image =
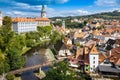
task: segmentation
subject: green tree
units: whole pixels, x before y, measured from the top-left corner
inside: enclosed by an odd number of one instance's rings
[[[6,15],[3,19],[3,25],[9,30],[11,30],[12,22],[12,21],[11,17],[7,16]]]
[[[14,80],[15,76],[12,74],[7,74],[6,77],[7,80]]]
[[[20,50],[22,50],[25,45],[26,42],[24,37],[20,35],[17,35],[15,36],[9,40],[9,42],[7,46],[8,48],[7,49],[15,47],[16,48]]]
[[[29,39],[27,40],[26,41],[26,46],[29,47],[34,47],[35,45],[34,39]]]
[[[61,62],[54,64],[53,67],[49,68],[51,69],[46,73],[46,77],[42,80],[78,80],[76,76],[76,72],[74,72],[74,71],[69,69],[68,64],[67,62]]]
[[[25,62],[25,60],[21,55],[21,50],[20,50],[16,48],[12,48],[7,52],[8,62],[10,66],[10,68],[11,70],[18,69],[24,66]]]
[[[58,26],[62,26],[62,21],[57,21],[53,23],[53,25]]]
[[[10,69],[9,65],[6,60],[5,54],[2,53],[0,49],[0,75],[9,71]]]
[[[51,42],[52,44],[56,44],[57,41],[61,39],[61,35],[56,31],[53,31],[51,35],[50,36]]]
[[[40,27],[38,25],[37,29],[40,36],[45,37],[45,38],[50,36],[52,28],[52,26],[48,26]]]
[[[37,38],[36,37],[36,33],[34,32],[28,32],[30,33],[26,33],[26,46],[29,47],[34,47],[35,45],[36,40],[37,39],[39,39],[38,35]]]
[[[10,40],[14,37],[15,33],[12,31],[8,30],[4,27],[3,26],[0,30],[0,44],[1,42],[0,49],[3,51],[1,52],[6,52],[8,47],[7,48],[9,41],[10,43]]]
[[[84,21],[83,25],[84,23],[84,27],[85,25],[86,27],[87,21]]]

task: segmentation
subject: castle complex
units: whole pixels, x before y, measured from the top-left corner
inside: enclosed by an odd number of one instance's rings
[[[45,7],[46,6],[42,5],[41,13],[41,17],[33,18],[12,18],[12,25],[13,31],[20,33],[28,32],[32,31],[36,31],[37,30],[37,26],[41,26],[39,27],[45,26],[49,26],[50,25],[50,21],[47,17],[46,19],[46,14]]]

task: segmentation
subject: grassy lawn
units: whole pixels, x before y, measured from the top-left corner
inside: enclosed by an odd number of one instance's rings
[[[32,48],[28,47],[30,48],[27,47],[22,50],[22,55],[26,53],[26,52]]]

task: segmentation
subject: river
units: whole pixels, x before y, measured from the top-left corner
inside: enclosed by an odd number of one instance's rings
[[[44,63],[48,61],[48,56],[47,58],[46,53],[49,53],[47,51],[51,49],[41,49],[35,50],[37,49],[33,49],[29,51],[24,55],[25,57],[26,63],[24,67],[28,67],[33,66],[35,65]],[[34,70],[30,70],[30,71],[23,72],[21,75],[21,79],[24,80],[39,80],[34,74]],[[46,72],[47,68],[48,67],[43,67],[42,70],[43,68]]]

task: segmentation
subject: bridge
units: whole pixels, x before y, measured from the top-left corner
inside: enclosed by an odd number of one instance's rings
[[[31,70],[37,69],[45,66],[49,66],[59,62],[65,60],[63,59],[59,59],[61,60],[57,60],[45,63],[32,66],[28,67],[15,70],[8,72],[11,74],[18,74],[26,71]]]

